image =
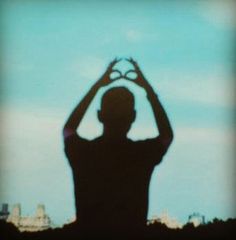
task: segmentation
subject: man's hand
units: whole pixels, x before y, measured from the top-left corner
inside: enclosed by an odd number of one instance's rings
[[[112,69],[114,65],[118,63],[121,59],[119,59],[115,58],[109,65],[107,69],[103,75],[98,81],[99,85],[104,86],[105,86],[111,83],[112,82],[110,78],[110,76],[113,71],[113,69]]]
[[[145,78],[138,65],[136,61],[135,61],[131,58],[127,59],[125,59],[129,62],[134,66],[134,71],[136,72],[137,76],[137,77],[133,82],[142,87],[145,89],[147,89],[151,87],[147,80]]]

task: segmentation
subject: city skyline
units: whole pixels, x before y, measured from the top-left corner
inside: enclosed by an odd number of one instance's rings
[[[5,221],[13,224],[21,231],[34,231],[45,230],[48,228],[56,228],[64,226],[62,225],[55,225],[50,217],[47,213],[45,205],[41,203],[37,205],[36,212],[30,215],[26,215],[22,214],[22,206],[20,203],[14,204],[9,208],[9,204],[5,203],[2,206],[2,210],[0,210],[0,214],[1,220],[5,220]],[[147,225],[154,224],[152,223],[159,222],[165,224],[167,227],[175,229],[177,228],[181,228],[185,225],[176,219],[168,215],[168,211],[164,211],[158,216],[155,215],[147,219]],[[201,224],[206,224],[205,220],[205,216],[203,216],[199,213],[193,213],[188,216],[188,223],[193,223],[195,227]],[[63,224],[70,224],[76,221],[76,216],[73,216]]]

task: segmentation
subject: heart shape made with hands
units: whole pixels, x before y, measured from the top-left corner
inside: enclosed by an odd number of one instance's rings
[[[117,80],[123,78],[130,81],[134,81],[138,76],[137,72],[136,71],[131,69],[131,70],[126,71],[124,75],[117,69],[116,69],[112,70],[112,71],[110,75],[110,78],[112,81]],[[113,77],[112,74],[114,75],[114,73],[117,73],[118,75]],[[136,75],[132,77],[133,74],[134,74]]]

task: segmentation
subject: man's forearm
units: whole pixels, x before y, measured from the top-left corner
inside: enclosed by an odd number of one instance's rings
[[[99,88],[99,84],[96,83],[89,91],[87,94],[80,103],[79,103],[71,114],[64,127],[64,131],[66,129],[70,129],[75,131],[77,129],[89,106],[96,94]]]
[[[151,104],[155,119],[159,132],[160,136],[171,139],[173,138],[173,133],[169,120],[165,111],[160,101],[159,101],[158,97],[150,85],[146,87],[147,97],[147,98]]]

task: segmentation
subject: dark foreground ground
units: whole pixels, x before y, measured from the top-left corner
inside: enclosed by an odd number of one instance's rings
[[[192,224],[187,224],[181,229],[169,229],[164,225],[159,223],[155,223],[148,226],[144,229],[136,229],[134,234],[132,231],[128,231],[121,233],[120,231],[116,232],[108,232],[108,229],[106,232],[98,230],[90,229],[87,231],[80,229],[79,225],[75,223],[70,224],[66,225],[62,228],[51,229],[39,232],[32,233],[26,232],[20,233],[15,226],[4,221],[0,220],[0,240],[42,240],[46,239],[51,240],[56,240],[65,239],[65,240],[82,239],[148,239],[152,240],[165,239],[197,240],[206,239],[236,239],[236,219],[230,219],[225,222],[220,220],[215,219],[213,222],[205,224],[195,228]]]

